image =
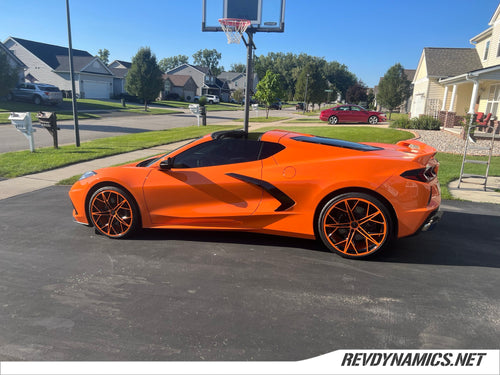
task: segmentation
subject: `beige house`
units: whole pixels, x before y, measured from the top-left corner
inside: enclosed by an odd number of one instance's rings
[[[476,112],[492,113],[492,118],[499,118],[498,104],[500,100],[500,4],[489,22],[489,28],[470,40],[474,48],[424,48],[415,75],[413,82],[414,87],[411,108],[411,117],[416,117],[424,115],[440,116],[446,126],[454,126],[457,122],[457,117]]]

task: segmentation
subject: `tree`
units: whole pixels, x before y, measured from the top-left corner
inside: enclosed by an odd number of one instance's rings
[[[328,85],[322,70],[322,64],[318,61],[313,61],[308,63],[304,69],[303,68],[297,81],[295,93],[296,93],[296,99],[303,100],[305,99],[306,103],[306,109],[308,103],[318,104],[320,107],[320,104],[325,102],[327,98],[327,92],[324,90],[328,89]],[[306,96],[306,85],[307,87],[307,99]]]
[[[12,67],[9,63],[6,53],[2,50],[0,50],[0,97],[5,96],[9,93],[9,90],[15,86],[19,79],[18,71]]]
[[[205,50],[200,50],[195,53],[192,57],[195,65],[197,65],[208,68],[213,76],[219,75],[224,69],[219,67],[219,62],[221,58],[221,54],[215,49],[210,50],[204,49]]]
[[[356,82],[353,86],[349,87],[346,93],[346,101],[350,103],[359,104],[361,103],[359,102],[364,102],[366,103],[368,99],[367,88],[364,84],[363,82],[359,81],[360,82]]]
[[[230,70],[231,72],[244,73],[246,73],[246,65],[241,63],[233,63],[232,65],[231,63]]]
[[[109,56],[110,54],[109,50],[105,49],[99,49],[96,57],[98,57],[103,61],[105,65],[108,65],[109,63]]]
[[[242,103],[243,99],[245,95],[244,90],[240,88],[239,88],[235,90],[232,95],[233,99],[238,103]]]
[[[391,117],[392,111],[403,103],[411,94],[411,84],[406,75],[403,66],[399,63],[397,63],[389,69],[381,80],[380,80],[377,97],[377,101],[380,105],[389,109],[389,120]]]
[[[164,72],[166,72],[179,66],[185,64],[187,64],[189,60],[189,57],[185,55],[176,55],[178,56],[174,56],[166,58],[161,59],[158,64],[159,64],[160,69]]]
[[[325,67],[325,76],[328,81],[334,86],[337,91],[341,94],[342,98],[346,98],[348,88],[354,85],[358,81],[356,77],[353,73],[349,71],[346,65],[334,61],[327,63]]]
[[[155,99],[161,91],[163,84],[162,72],[157,64],[156,57],[151,51],[149,47],[142,47],[132,59],[132,64],[126,78],[126,91],[133,95],[135,95],[144,101],[145,111],[147,111],[147,102]]]
[[[265,105],[266,109],[266,118],[268,118],[270,105],[275,102],[278,98],[282,97],[283,92],[281,84],[281,80],[280,75],[272,72],[268,71],[262,80],[259,81],[256,88],[257,90],[254,96],[261,103]]]

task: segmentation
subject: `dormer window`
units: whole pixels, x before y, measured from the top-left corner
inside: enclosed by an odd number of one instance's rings
[[[486,44],[483,60],[487,60],[489,51],[490,43],[489,39],[486,43]]]

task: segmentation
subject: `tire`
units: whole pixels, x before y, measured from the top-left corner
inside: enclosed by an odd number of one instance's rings
[[[128,237],[134,233],[139,227],[139,211],[133,198],[130,194],[119,188],[110,186],[98,189],[92,196],[89,202],[88,211],[90,220],[97,232],[110,238],[123,238]]]
[[[334,125],[338,123],[338,118],[335,116],[331,116],[330,118],[329,116],[328,122],[329,124]]]
[[[42,102],[41,97],[36,95],[36,96],[33,97],[33,103],[36,105],[40,105]]]
[[[368,120],[368,123],[374,125],[376,125],[378,123],[378,119],[377,116],[370,116]]]
[[[14,99],[14,95],[12,93],[8,93],[7,98],[8,101],[13,101]]]
[[[387,245],[392,238],[392,218],[386,206],[373,196],[363,193],[353,193],[340,194],[327,202],[323,207],[319,216],[317,224],[318,234],[324,244],[329,250],[346,258],[360,258],[375,254]]]

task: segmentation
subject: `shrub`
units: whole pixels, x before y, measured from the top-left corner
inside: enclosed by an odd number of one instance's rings
[[[412,129],[431,130],[440,130],[441,122],[437,119],[431,116],[422,116],[418,118],[409,119],[405,118],[400,118],[392,122],[390,126],[392,128]]]
[[[200,97],[198,102],[200,106],[205,106],[207,102],[207,98],[204,96],[202,96]]]

